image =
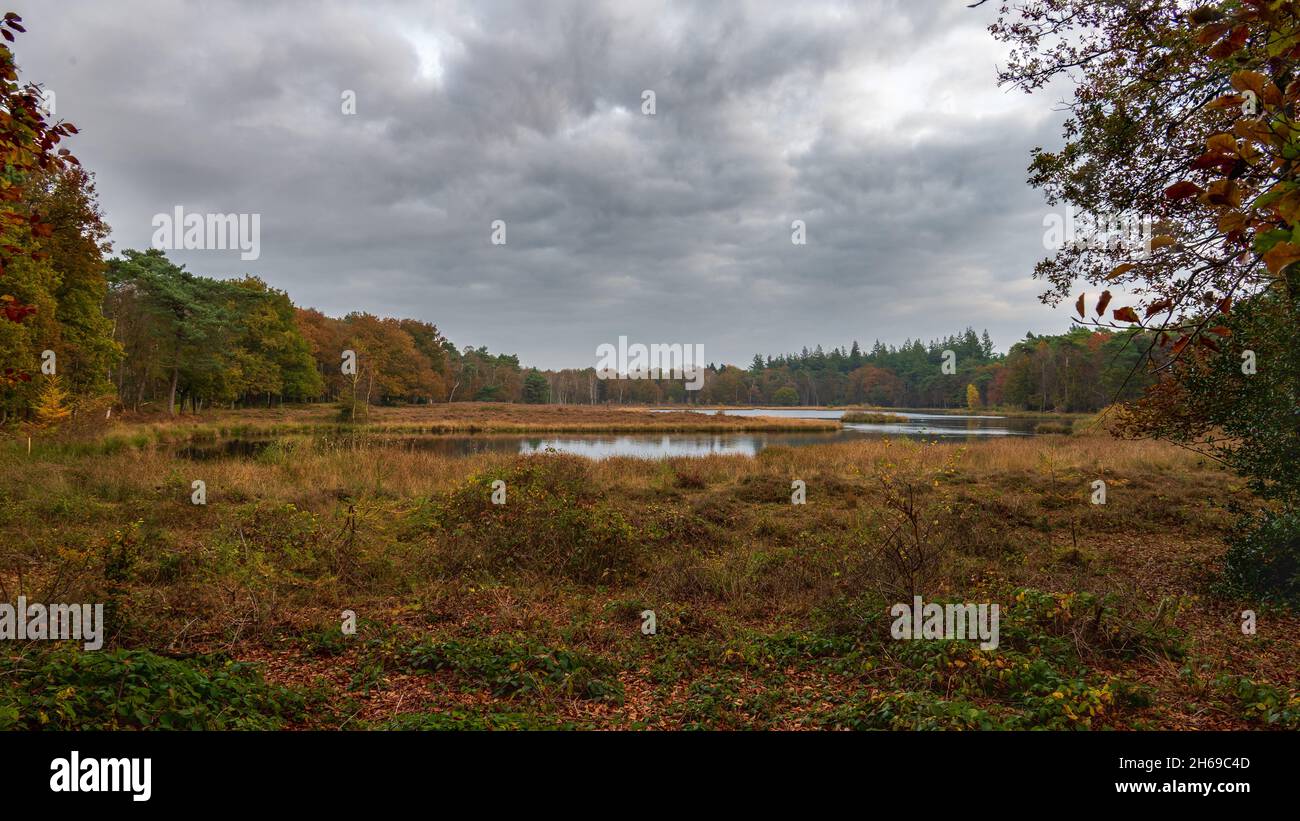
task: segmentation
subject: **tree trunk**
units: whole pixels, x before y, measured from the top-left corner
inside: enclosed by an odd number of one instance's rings
[[[169,415],[175,416],[175,403],[179,372],[179,365],[175,364],[173,369],[173,373],[170,390],[169,403]]]

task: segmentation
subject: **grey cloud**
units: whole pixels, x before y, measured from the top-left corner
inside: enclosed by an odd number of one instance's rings
[[[596,345],[623,334],[646,341],[702,342],[710,360],[746,363],[753,353],[942,335],[973,324],[1005,347],[1029,330],[1059,330],[1067,317],[1039,305],[1025,282],[1041,254],[1041,198],[1023,184],[1030,147],[1055,142],[1058,125],[1045,98],[1009,97],[993,87],[997,49],[983,30],[990,15],[957,2],[821,3],[422,3],[82,2],[46,0],[18,5],[30,31],[15,46],[24,74],[57,90],[60,112],[83,130],[73,147],[95,173],[118,248],[147,246],[152,215],[180,204],[191,210],[262,213],[262,258],[242,264],[234,252],[179,252],[175,257],[196,272],[221,276],[254,271],[304,304],[337,314],[357,310],[430,319],[458,344],[488,345],[543,367],[591,365]],[[358,115],[345,118],[338,109],[344,88],[357,92]],[[507,220],[509,245],[489,244],[489,223]],[[792,219],[808,222],[809,245],[790,245]],[[658,96],[654,118],[639,113],[643,88]]]

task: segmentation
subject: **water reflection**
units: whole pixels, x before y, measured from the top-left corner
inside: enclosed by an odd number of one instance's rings
[[[722,454],[755,455],[767,445],[763,436],[755,434],[722,434],[672,433],[650,435],[634,434],[603,437],[559,435],[542,440],[521,442],[520,452],[524,454],[551,451],[569,453],[597,459],[621,456],[640,458],[652,458],[689,457]],[[829,436],[821,441],[834,441]]]
[[[191,459],[249,458],[276,458],[278,450],[289,452],[294,448],[306,447],[321,450],[380,447],[461,456],[483,453],[529,454],[551,451],[574,454],[593,459],[620,457],[652,459],[730,454],[754,456],[766,448],[775,446],[796,447],[887,436],[940,441],[969,441],[987,437],[1033,435],[1036,419],[899,412],[908,422],[885,424],[847,424],[839,431],[738,432],[734,433],[686,432],[632,434],[503,434],[385,436],[363,435],[335,435],[323,437],[245,438],[184,446],[178,453]],[[844,411],[737,409],[726,413],[741,416],[772,416],[806,418],[838,418]]]
[[[878,435],[907,436],[913,438],[1002,436],[1033,435],[1038,420],[1033,418],[958,414],[942,414],[902,411],[884,411],[889,415],[905,417],[907,422],[877,424],[865,423],[845,423],[842,433],[853,432]],[[840,419],[847,411],[826,409],[762,409],[745,408],[722,410],[723,414],[731,416],[821,419]],[[718,410],[692,410],[691,413],[716,414]],[[674,409],[655,409],[654,412],[674,412]]]

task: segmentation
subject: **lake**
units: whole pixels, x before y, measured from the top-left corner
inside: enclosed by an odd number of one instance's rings
[[[1032,418],[888,411],[907,418],[908,422],[883,424],[847,424],[840,431],[793,432],[700,432],[577,434],[573,433],[437,435],[334,437],[330,440],[339,445],[383,446],[458,456],[480,453],[528,454],[554,451],[598,459],[625,457],[652,459],[728,454],[752,456],[771,446],[795,447],[890,436],[939,441],[971,441],[992,437],[1033,435],[1038,419]],[[276,439],[236,438],[209,444],[190,444],[181,449],[180,454],[195,459],[251,457],[259,454]],[[845,411],[796,409],[737,409],[723,411],[730,416],[839,419]],[[670,412],[681,409],[660,409],[656,412]]]
[[[846,424],[846,430],[834,435],[842,435],[851,431],[861,434],[892,435],[903,435],[915,438],[928,438],[954,436],[966,438],[984,436],[1031,435],[1040,420],[1036,418],[975,415],[943,414],[889,410],[881,413],[908,418],[908,422],[880,424]],[[744,417],[765,417],[815,419],[840,419],[847,411],[826,409],[779,409],[745,408],[723,410],[724,415]],[[651,412],[677,412],[681,409],[655,409]],[[715,414],[717,410],[692,410],[696,413]]]

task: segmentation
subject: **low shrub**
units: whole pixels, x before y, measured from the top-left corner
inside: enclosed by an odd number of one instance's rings
[[[168,658],[146,651],[123,650],[86,652],[68,646],[42,652],[30,652],[0,659],[0,675],[7,683],[0,691],[0,730],[110,730],[133,729],[213,730],[241,729],[274,730],[305,714],[306,698],[298,692],[265,683],[255,667],[217,657],[200,657],[184,660]]]
[[[517,642],[502,638],[419,644],[408,653],[407,662],[409,669],[427,672],[450,670],[476,684],[490,688],[494,696],[511,696],[523,693],[564,696],[620,704],[623,700],[623,687],[616,677],[617,668],[609,661],[594,655],[562,648],[548,648],[530,641]]]
[[[475,475],[443,498],[432,502],[430,521],[444,537],[438,550],[450,573],[480,572],[493,576],[509,576],[525,571],[587,583],[608,583],[637,573],[636,532],[618,505],[606,500],[591,478],[589,461],[575,456],[550,454],[521,457],[505,469]],[[505,482],[505,504],[493,503],[494,481]]]
[[[1222,586],[1228,594],[1255,596],[1296,606],[1300,605],[1300,511],[1289,511],[1284,513],[1265,513],[1229,538],[1229,548],[1224,557]]]

